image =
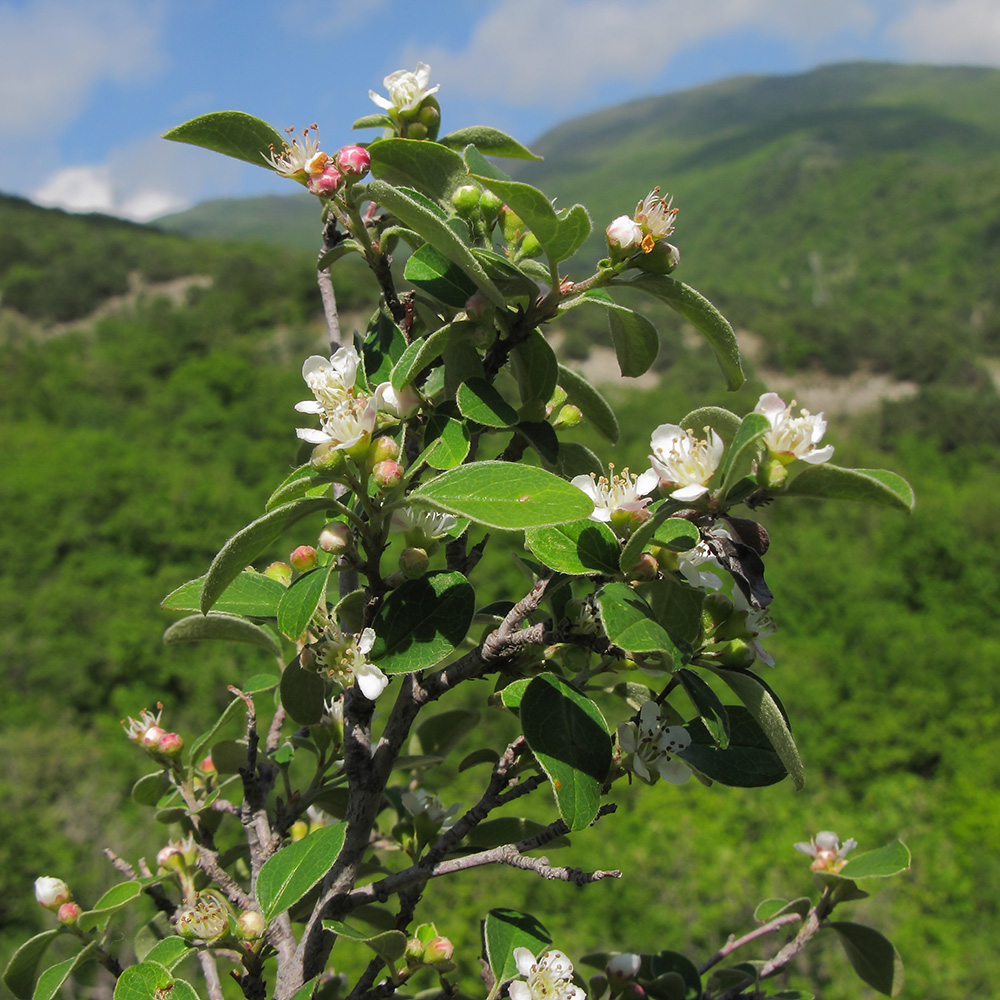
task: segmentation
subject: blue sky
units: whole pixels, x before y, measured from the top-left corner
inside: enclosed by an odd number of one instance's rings
[[[392,70],[430,63],[447,130],[473,124],[496,125],[528,143],[548,128],[568,118],[637,97],[678,90],[741,73],[796,73],[826,63],[855,59],[1000,66],[1000,0],[699,0],[434,0],[426,3],[379,0],[0,0],[0,124],[9,138],[0,150],[0,191],[76,210],[99,210],[143,220],[210,198],[280,192],[288,186],[267,171],[157,138],[171,126],[208,111],[239,108],[281,127],[319,124],[324,146],[331,148],[375,133],[351,133],[353,120],[376,109],[367,96]]]

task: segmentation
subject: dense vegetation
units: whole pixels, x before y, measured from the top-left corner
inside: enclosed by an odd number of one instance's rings
[[[999,488],[1000,413],[992,383],[976,365],[997,347],[998,182],[989,101],[1000,99],[1000,74],[844,66],[796,81],[741,80],[663,99],[663,134],[634,135],[628,108],[568,125],[538,144],[557,175],[573,155],[574,129],[600,134],[621,159],[579,163],[579,188],[560,192],[560,201],[584,199],[601,219],[627,210],[645,185],[666,180],[681,204],[681,272],[723,302],[734,323],[767,334],[771,361],[791,368],[815,359],[839,373],[865,361],[923,383],[920,395],[830,428],[843,465],[893,466],[910,479],[920,498],[913,518],[799,502],[768,513],[777,541],[767,560],[780,630],[770,641],[808,771],[806,792],[657,787],[627,804],[633,856],[614,861],[634,877],[571,899],[547,921],[564,949],[578,956],[603,937],[609,908],[638,949],[687,940],[712,951],[720,928],[747,929],[755,899],[808,891],[808,872],[790,844],[826,827],[873,847],[899,832],[915,852],[916,868],[878,901],[878,920],[907,960],[910,996],[987,996],[1000,971],[992,941],[996,919],[995,813],[983,793],[1000,779],[998,709],[984,704],[1000,645],[1000,588],[991,561],[1000,541],[990,499]],[[295,461],[293,402],[301,398],[300,359],[323,348],[310,253],[195,241],[97,217],[75,217],[0,198],[0,413],[6,437],[0,456],[0,642],[5,684],[0,708],[4,809],[0,822],[0,916],[4,951],[43,923],[29,888],[37,873],[71,878],[79,898],[92,899],[112,878],[94,843],[134,856],[158,850],[129,829],[128,790],[145,765],[121,734],[117,719],[162,699],[177,730],[189,735],[209,720],[239,662],[271,666],[251,648],[161,647],[161,598],[201,570],[229,531],[260,512],[273,469]],[[707,392],[740,413],[754,406],[759,382],[726,399],[707,351],[686,349],[679,329],[666,325],[657,390],[614,394],[624,433],[616,460],[639,468],[653,424],[678,418]],[[481,874],[466,896],[440,896],[436,918],[472,966],[478,897],[531,909],[532,882]],[[133,271],[152,283],[196,275],[209,277],[175,305],[151,289],[91,323],[86,319],[111,296],[126,294]],[[600,836],[577,835],[573,864],[602,867]],[[358,307],[366,292],[352,271],[337,284],[342,307]],[[824,985],[843,960],[830,947],[808,974]],[[865,995],[848,976],[821,990],[830,1000]],[[714,894],[702,877],[714,868],[730,875]],[[578,349],[599,330],[567,330]],[[827,269],[826,296],[818,295],[817,265]]]

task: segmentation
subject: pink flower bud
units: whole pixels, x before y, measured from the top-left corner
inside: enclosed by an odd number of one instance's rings
[[[366,149],[357,145],[349,145],[342,148],[335,156],[335,163],[348,183],[361,179],[368,174],[370,167],[370,155]]]
[[[344,551],[351,545],[352,539],[351,531],[347,525],[341,522],[329,522],[320,533],[318,541],[320,548],[327,553],[338,553]]]
[[[216,771],[211,755],[206,755],[199,764],[199,767],[202,772],[206,774],[214,774]]]
[[[56,912],[62,905],[70,901],[71,893],[67,884],[59,878],[47,876],[43,876],[36,879],[34,885],[35,896],[38,903],[45,908]]]
[[[658,574],[658,564],[654,556],[649,553],[643,553],[639,560],[629,573],[629,578],[638,581],[647,581],[655,579]]]
[[[371,445],[368,457],[372,467],[379,462],[391,459],[397,459],[400,451],[399,446],[395,439],[387,435],[382,435],[374,440]]]
[[[491,308],[489,301],[483,293],[478,290],[470,296],[465,305],[465,310],[469,319],[475,321],[480,321],[485,318]]]
[[[288,564],[280,561],[276,561],[269,565],[264,572],[265,576],[280,583],[285,586],[290,585],[292,574],[292,569]]]
[[[175,844],[168,844],[157,853],[156,860],[159,867],[166,870],[180,871],[184,869],[185,865],[183,855],[180,849]]]
[[[393,460],[386,460],[375,464],[372,475],[376,484],[383,489],[395,489],[401,485],[403,476],[403,470],[399,463]]]
[[[631,217],[624,215],[615,219],[606,229],[606,238],[612,260],[620,261],[631,255],[639,249],[643,236],[641,228]]]
[[[82,911],[81,907],[75,902],[70,901],[60,906],[57,912],[57,918],[59,922],[64,925],[72,925],[76,923]]]
[[[289,561],[292,568],[301,573],[306,572],[314,568],[317,564],[318,558],[316,549],[308,545],[300,545],[290,554]]]
[[[165,733],[159,742],[158,749],[160,752],[169,757],[175,757],[179,755],[184,745],[183,739],[178,733]]]
[[[621,997],[625,1000],[645,1000],[646,996],[646,992],[640,984],[636,982],[629,982],[622,992]]]
[[[451,962],[454,954],[454,944],[448,939],[440,935],[430,940],[424,948],[423,953],[423,962],[432,965],[437,965]]]
[[[332,165],[326,167],[321,173],[311,174],[307,181],[307,187],[310,192],[320,197],[328,197],[333,195],[341,185],[344,179],[337,167]]]
[[[165,730],[160,727],[155,725],[150,725],[141,736],[139,741],[143,748],[150,751],[158,749],[161,741],[166,734]]]
[[[424,946],[418,938],[414,937],[407,941],[405,952],[405,957],[406,961],[409,966],[415,966],[419,965],[423,962]]]

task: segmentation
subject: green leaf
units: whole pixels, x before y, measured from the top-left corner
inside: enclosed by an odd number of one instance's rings
[[[281,676],[280,689],[281,703],[292,719],[300,725],[314,725],[319,723],[323,717],[325,709],[326,685],[323,678],[315,671],[303,668],[297,657],[287,665]]]
[[[567,394],[567,402],[578,407],[585,418],[591,422],[596,430],[612,443],[618,442],[619,426],[614,411],[599,392],[582,376],[559,364],[557,382]]]
[[[60,927],[45,931],[31,938],[19,947],[12,956],[3,974],[3,981],[14,996],[21,1000],[31,1000],[36,979],[37,966],[49,945],[64,929]]]
[[[559,217],[547,197],[540,190],[522,182],[515,181],[484,158],[475,148],[466,148],[465,159],[473,176],[502,199],[517,214],[536,237],[551,261],[557,263],[572,256],[589,235],[591,227],[589,216],[583,206],[577,204]]]
[[[904,984],[904,975],[902,959],[893,945],[879,932],[866,926],[846,921],[828,921],[825,926],[835,931],[854,970],[864,982],[883,995],[894,996],[900,993]]]
[[[278,657],[282,655],[280,645],[271,634],[262,628],[240,617],[212,611],[205,615],[198,614],[181,619],[170,626],[164,633],[163,640],[165,644],[216,639],[248,643],[257,646]]]
[[[318,567],[304,574],[294,581],[290,587],[285,590],[277,610],[277,625],[282,634],[295,642],[301,637],[321,602],[325,603],[325,595],[330,575],[337,564],[332,559],[327,565]]]
[[[514,949],[525,947],[536,957],[552,943],[552,939],[543,925],[531,915],[506,908],[496,908],[489,911],[483,923],[484,952],[488,963],[497,983],[502,983],[519,975],[513,957]]]
[[[749,671],[740,671],[711,667],[710,669],[726,683],[740,699],[754,717],[786,768],[797,789],[804,787],[804,772],[797,748],[786,720],[769,688],[763,680]]]
[[[201,596],[201,611],[207,614],[225,590],[244,568],[279,538],[289,527],[313,513],[334,509],[343,511],[343,507],[333,499],[310,497],[295,500],[277,507],[248,525],[231,538],[215,557],[205,578]]]
[[[305,495],[311,490],[318,486],[330,486],[330,481],[323,478],[319,472],[308,463],[291,471],[285,479],[272,493],[265,505],[266,512],[281,504]]]
[[[551,782],[560,815],[571,831],[583,829],[593,821],[599,809],[601,788],[611,764],[612,747],[605,720],[594,702],[554,674],[542,672],[528,684],[520,703],[520,721],[528,745]]]
[[[687,725],[692,737],[692,743],[676,754],[706,777],[732,787],[759,787],[774,784],[786,777],[787,771],[765,735],[748,710],[740,705],[726,705],[729,724],[729,746],[724,749],[716,747],[713,738],[699,718]]]
[[[441,356],[444,363],[443,400],[454,400],[462,383],[473,379],[486,377],[482,358],[472,340],[461,339],[450,343]]]
[[[461,414],[468,419],[488,427],[505,428],[518,422],[518,412],[509,404],[495,388],[484,379],[471,379],[459,386],[456,399]]]
[[[451,346],[475,335],[477,328],[474,323],[463,321],[458,321],[441,327],[425,339],[417,340],[410,344],[392,370],[391,382],[396,391],[400,390],[415,379],[429,365],[440,356]]]
[[[676,525],[667,521],[671,515],[681,508],[681,504],[671,501],[666,501],[654,509],[653,516],[640,525],[630,536],[621,554],[620,565],[623,572],[628,572],[635,566],[646,547],[658,533],[663,535],[669,547],[678,551],[683,551],[696,545],[700,537],[695,527],[688,522],[689,528],[684,526],[684,519],[675,519]],[[669,527],[660,529],[665,522],[669,522]],[[686,543],[693,538],[692,545]]]
[[[602,462],[591,450],[576,442],[568,442],[564,440],[559,442],[559,452],[557,460],[553,468],[563,477],[570,480],[578,475],[588,475],[592,473],[598,476],[603,475],[605,471]]]
[[[39,978],[34,991],[33,1000],[52,1000],[73,972],[85,963],[94,959],[97,946],[97,941],[90,941],[75,956],[45,970]]]
[[[792,901],[788,901],[781,899],[769,899],[760,903],[755,910],[754,917],[759,923],[767,923],[783,914],[793,912],[804,918],[812,907],[811,901],[806,897],[800,897]]]
[[[707,426],[713,428],[725,442],[732,442],[735,438],[742,423],[741,418],[727,409],[715,406],[704,406],[696,409],[687,414],[680,423],[681,428],[691,430],[699,436],[703,436]]]
[[[248,766],[248,745],[245,739],[238,740],[222,740],[212,745],[210,753],[215,769],[219,775],[234,775]]]
[[[136,965],[129,966],[123,970],[116,983],[112,1000],[159,1000],[159,998],[172,995],[175,981],[166,967],[156,961],[145,961]]]
[[[365,944],[383,959],[390,968],[402,958],[405,953],[407,941],[406,935],[397,930],[369,932],[356,929],[341,921],[332,919],[326,919],[322,922],[324,928],[344,938]]]
[[[163,138],[205,148],[273,171],[268,159],[271,151],[280,152],[285,144],[285,138],[269,124],[248,114],[237,111],[222,111],[199,116],[164,133]]]
[[[408,258],[404,268],[404,278],[417,288],[446,304],[458,308],[464,308],[468,300],[476,291],[476,287],[463,271],[442,254],[431,243],[425,243]]]
[[[606,634],[611,642],[629,652],[637,653],[663,652],[673,657],[676,647],[668,633],[656,619],[656,615],[642,597],[623,583],[609,583],[602,588],[597,597]]]
[[[424,434],[425,448],[414,464],[418,466],[423,462],[435,469],[444,470],[456,467],[462,463],[470,450],[471,442],[468,427],[462,422],[440,413],[434,413],[428,419]]]
[[[621,308],[608,310],[608,318],[612,339],[622,377],[637,377],[647,372],[655,360],[659,350],[659,338],[655,327],[649,320],[637,313]]]
[[[484,155],[508,158],[531,160],[539,160],[543,158],[536,155],[508,135],[494,128],[483,126],[469,126],[449,133],[436,141],[440,144],[455,149],[464,149],[471,144]]]
[[[213,726],[199,737],[189,748],[186,758],[188,764],[199,763],[207,747],[217,740],[219,733],[236,720],[245,718],[246,706],[241,698],[234,697],[227,706]]]
[[[409,673],[435,664],[456,649],[464,639],[471,624],[475,608],[475,592],[463,575],[456,572],[437,572],[406,582],[389,594],[372,624],[377,637],[368,658],[387,674]]]
[[[838,874],[844,878],[857,879],[876,877],[881,878],[894,876],[910,868],[911,860],[909,849],[902,841],[897,840],[883,847],[851,857],[845,866]]]
[[[256,618],[273,618],[276,614],[278,604],[285,592],[285,586],[263,574],[252,571],[244,571],[227,587],[214,605],[214,609],[219,612]],[[161,607],[166,610],[189,611],[200,611],[200,597],[205,577],[203,576],[187,583],[173,591],[163,600]]]
[[[103,929],[112,915],[138,897],[142,891],[142,886],[138,879],[115,885],[105,893],[91,909],[80,914],[77,921],[77,927],[82,931],[88,931],[94,928]]]
[[[438,143],[399,138],[386,138],[372,143],[368,148],[371,159],[371,175],[394,186],[413,187],[451,211],[450,199],[454,190],[469,180],[465,162],[460,154]]]
[[[755,445],[771,426],[766,416],[756,413],[750,413],[744,417],[726,449],[719,471],[720,493],[724,493],[735,470],[744,467],[749,468],[749,461],[741,464],[741,459],[750,451],[751,458],[756,452]]]
[[[521,421],[516,428],[517,433],[523,437],[547,465],[551,466],[557,462],[560,448],[559,440],[552,426],[547,421]]]
[[[506,294],[508,298],[527,297],[535,298],[539,293],[539,284],[519,267],[505,257],[487,248],[471,247],[473,254],[483,265],[485,270],[490,277]]]
[[[455,709],[442,712],[432,716],[418,726],[415,735],[410,739],[409,752],[413,755],[425,755],[443,759],[457,746],[466,735],[475,729],[480,719],[480,712],[463,709]]]
[[[525,534],[526,543],[536,558],[550,568],[569,575],[589,575],[593,574],[618,575],[619,543],[611,529],[605,524],[587,519],[549,527],[528,529]]]
[[[442,219],[410,194],[383,181],[376,179],[367,184],[366,192],[369,197],[414,230],[463,271],[494,305],[504,309],[506,303],[503,296],[490,279],[468,247]]]
[[[729,725],[728,714],[725,707],[710,686],[695,672],[687,668],[683,668],[676,673],[699,715],[703,724],[717,746],[724,750],[729,744]]]
[[[782,495],[828,499],[862,501],[892,507],[909,512],[913,510],[915,502],[912,489],[902,477],[884,470],[850,470],[825,463],[807,467],[789,483]]]
[[[376,311],[369,323],[362,347],[362,357],[365,376],[370,386],[375,386],[389,379],[393,367],[401,356],[407,345],[405,337],[383,302]]]
[[[185,940],[177,936],[171,936],[157,942],[142,959],[156,962],[171,970],[192,952]]]
[[[650,971],[654,978],[658,980],[668,976],[676,976],[680,981],[681,989],[678,995],[686,1000],[699,1000],[702,994],[700,977],[696,968],[687,956],[671,951],[663,951],[650,958]],[[656,991],[650,991],[655,995]]]
[[[581,490],[551,473],[535,467],[498,461],[472,463],[449,470],[422,485],[409,496],[411,501],[462,516],[489,527],[512,530],[562,523],[587,517],[593,509],[593,502]]]
[[[694,325],[706,338],[713,349],[727,382],[728,389],[734,391],[742,385],[744,380],[737,340],[730,324],[712,304],[693,288],[667,275],[644,273],[626,280],[616,280],[615,284],[641,290],[663,301]]]
[[[263,916],[268,923],[297,902],[324,877],[334,864],[343,846],[346,828],[341,822],[314,830],[301,840],[284,846],[263,864],[258,876],[255,894]]]
[[[393,127],[392,119],[386,114],[380,112],[363,116],[355,121],[352,126],[352,129],[377,128],[388,128]]]
[[[536,329],[531,331],[527,339],[518,344],[511,353],[512,368],[519,387],[522,403],[536,402],[545,405],[552,396],[556,387],[559,369],[555,353],[543,335]],[[539,407],[538,419],[543,418],[544,410]]]
[[[155,806],[173,786],[165,770],[161,769],[137,780],[131,791],[131,798],[138,804],[146,806]]]

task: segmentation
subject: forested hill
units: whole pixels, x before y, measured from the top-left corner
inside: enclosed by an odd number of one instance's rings
[[[546,158],[540,163],[510,164],[519,178],[536,184],[565,207],[581,200],[593,213],[596,235],[580,259],[600,255],[603,227],[658,183],[680,209],[675,239],[683,256],[678,274],[721,304],[736,324],[763,336],[767,363],[788,369],[816,363],[836,375],[865,361],[900,378],[959,386],[976,379],[969,364],[1000,350],[1000,71],[854,63],[826,67],[798,76],[737,78],[683,92],[641,100],[569,121],[530,144]],[[275,198],[209,204],[158,221],[165,229],[218,236],[233,234],[312,246],[316,214],[308,196],[291,197],[284,218],[275,213]]]

